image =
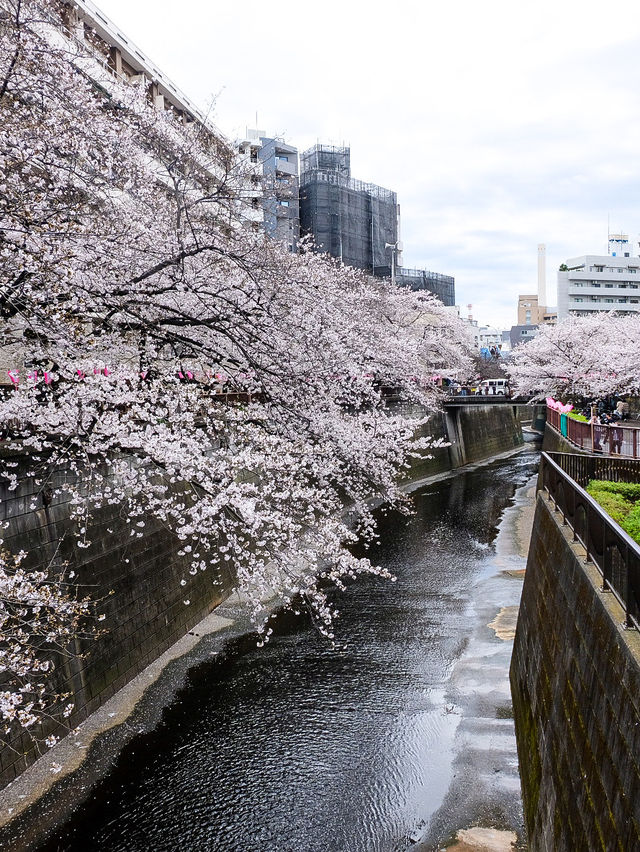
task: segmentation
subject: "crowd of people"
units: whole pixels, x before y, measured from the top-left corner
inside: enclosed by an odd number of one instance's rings
[[[621,454],[624,437],[624,430],[620,424],[624,421],[629,419],[629,405],[626,401],[614,398],[609,398],[585,407],[581,412],[593,427],[593,452],[603,452],[603,444],[608,443],[611,454]]]

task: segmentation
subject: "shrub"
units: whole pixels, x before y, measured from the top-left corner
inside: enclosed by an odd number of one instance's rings
[[[606,481],[591,480],[588,484],[586,490],[610,516],[616,522],[637,542],[640,543],[640,483],[622,483]]]

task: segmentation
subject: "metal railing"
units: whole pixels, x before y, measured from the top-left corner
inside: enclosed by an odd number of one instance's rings
[[[640,629],[640,547],[599,505],[582,487],[591,479],[611,479],[615,481],[640,482],[640,465],[629,461],[556,453],[542,453],[537,490],[544,490],[573,533],[573,539],[580,542],[586,550],[586,561],[594,564],[602,576],[602,589],[613,593],[625,611],[625,626]]]
[[[596,453],[609,453],[636,459],[640,458],[640,430],[636,427],[617,422],[610,425],[593,424],[575,420],[565,414],[560,414],[557,410],[547,407],[547,423],[561,433],[568,441],[581,449]]]

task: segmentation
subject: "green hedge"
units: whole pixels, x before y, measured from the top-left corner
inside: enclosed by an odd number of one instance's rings
[[[591,480],[588,484],[586,490],[610,516],[614,520],[637,542],[640,543],[640,483],[622,483],[606,481]]]

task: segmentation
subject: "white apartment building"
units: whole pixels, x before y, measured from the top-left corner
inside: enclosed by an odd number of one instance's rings
[[[631,313],[640,311],[640,257],[609,255],[586,255],[566,260],[566,270],[558,272],[558,321],[569,316],[587,316],[596,311],[615,311],[621,313]]]

